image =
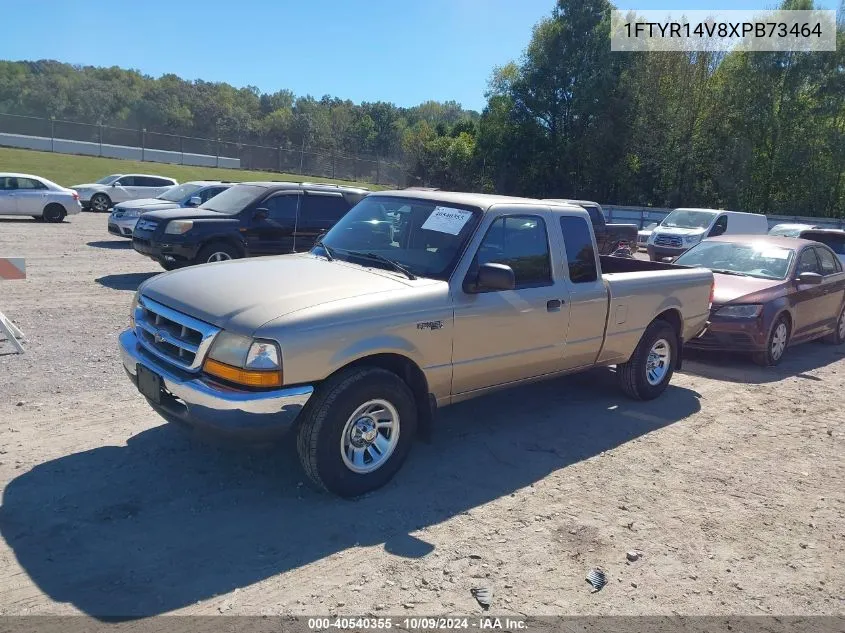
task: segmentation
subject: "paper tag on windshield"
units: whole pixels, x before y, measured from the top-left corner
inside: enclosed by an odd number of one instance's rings
[[[422,226],[422,229],[457,235],[472,216],[471,212],[448,207],[436,206],[434,210]]]

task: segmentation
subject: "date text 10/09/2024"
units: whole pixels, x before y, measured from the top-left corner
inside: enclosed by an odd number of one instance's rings
[[[339,630],[388,630],[394,627],[406,630],[501,630],[514,631],[527,629],[527,622],[522,619],[507,617],[485,617],[472,618],[466,617],[426,617],[378,618],[344,617],[309,618],[307,623],[309,630],[316,631]]]
[[[689,38],[693,37],[704,38],[740,38],[749,37],[766,38],[776,38],[799,37],[808,38],[814,36],[820,38],[822,34],[822,27],[820,22],[799,24],[795,23],[790,24],[781,22],[722,22],[700,23],[692,27],[689,23],[673,22],[629,22],[624,25],[627,38]]]

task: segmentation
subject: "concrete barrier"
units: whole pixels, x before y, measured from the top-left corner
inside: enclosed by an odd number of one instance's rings
[[[97,156],[120,159],[171,164],[181,164],[195,166],[240,169],[240,159],[220,156],[197,154],[128,146],[43,137],[4,133],[0,133],[0,146],[14,147],[67,154]]]

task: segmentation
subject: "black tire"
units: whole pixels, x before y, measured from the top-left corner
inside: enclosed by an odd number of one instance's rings
[[[43,211],[42,214],[43,221],[51,223],[61,223],[66,216],[66,211],[62,205],[57,203],[51,203],[46,206]]]
[[[319,386],[303,410],[297,433],[297,448],[301,464],[306,474],[316,487],[345,498],[352,498],[377,489],[386,484],[401,467],[411,448],[416,433],[418,412],[413,395],[408,385],[395,374],[379,368],[359,367],[342,371]],[[394,407],[399,416],[398,436],[392,451],[381,466],[369,473],[356,473],[347,466],[341,452],[341,441],[348,422],[358,408],[371,400],[384,400]]]
[[[201,248],[193,262],[195,264],[200,264],[209,263],[212,261],[226,261],[222,258],[224,254],[229,259],[238,259],[242,257],[241,251],[231,244],[220,241],[216,241],[208,244]],[[216,256],[222,259],[211,259]]]
[[[157,260],[160,265],[164,270],[169,271],[175,270],[180,267],[180,264],[174,261],[172,263],[171,261]]]
[[[671,380],[678,357],[678,345],[679,335],[673,326],[665,320],[657,319],[647,327],[641,339],[629,360],[617,366],[617,376],[622,390],[630,397],[637,400],[650,400],[659,396],[666,388]],[[668,365],[662,378],[653,385],[649,380],[649,360],[650,352],[661,339],[668,345]],[[659,368],[665,367],[665,361],[660,364]]]
[[[765,351],[757,352],[752,354],[752,360],[757,364],[764,367],[769,367],[778,365],[782,360],[786,350],[788,348],[791,335],[791,324],[788,316],[781,314],[775,321],[771,329],[767,342],[767,347]],[[785,340],[780,351],[773,350],[775,339],[781,335],[780,326],[785,327]]]
[[[836,322],[834,331],[822,339],[825,343],[833,345],[841,345],[845,340],[845,307],[843,307]]]
[[[112,205],[112,201],[108,195],[103,193],[96,193],[90,198],[89,207],[93,212],[107,212]]]

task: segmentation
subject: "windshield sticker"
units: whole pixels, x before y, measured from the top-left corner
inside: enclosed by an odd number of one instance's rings
[[[437,206],[422,226],[421,229],[428,230],[454,235],[458,235],[464,226],[472,216],[471,212],[453,208]]]
[[[773,259],[779,259],[784,260],[788,258],[790,251],[783,249],[770,249],[761,252],[761,256],[764,258]]]

